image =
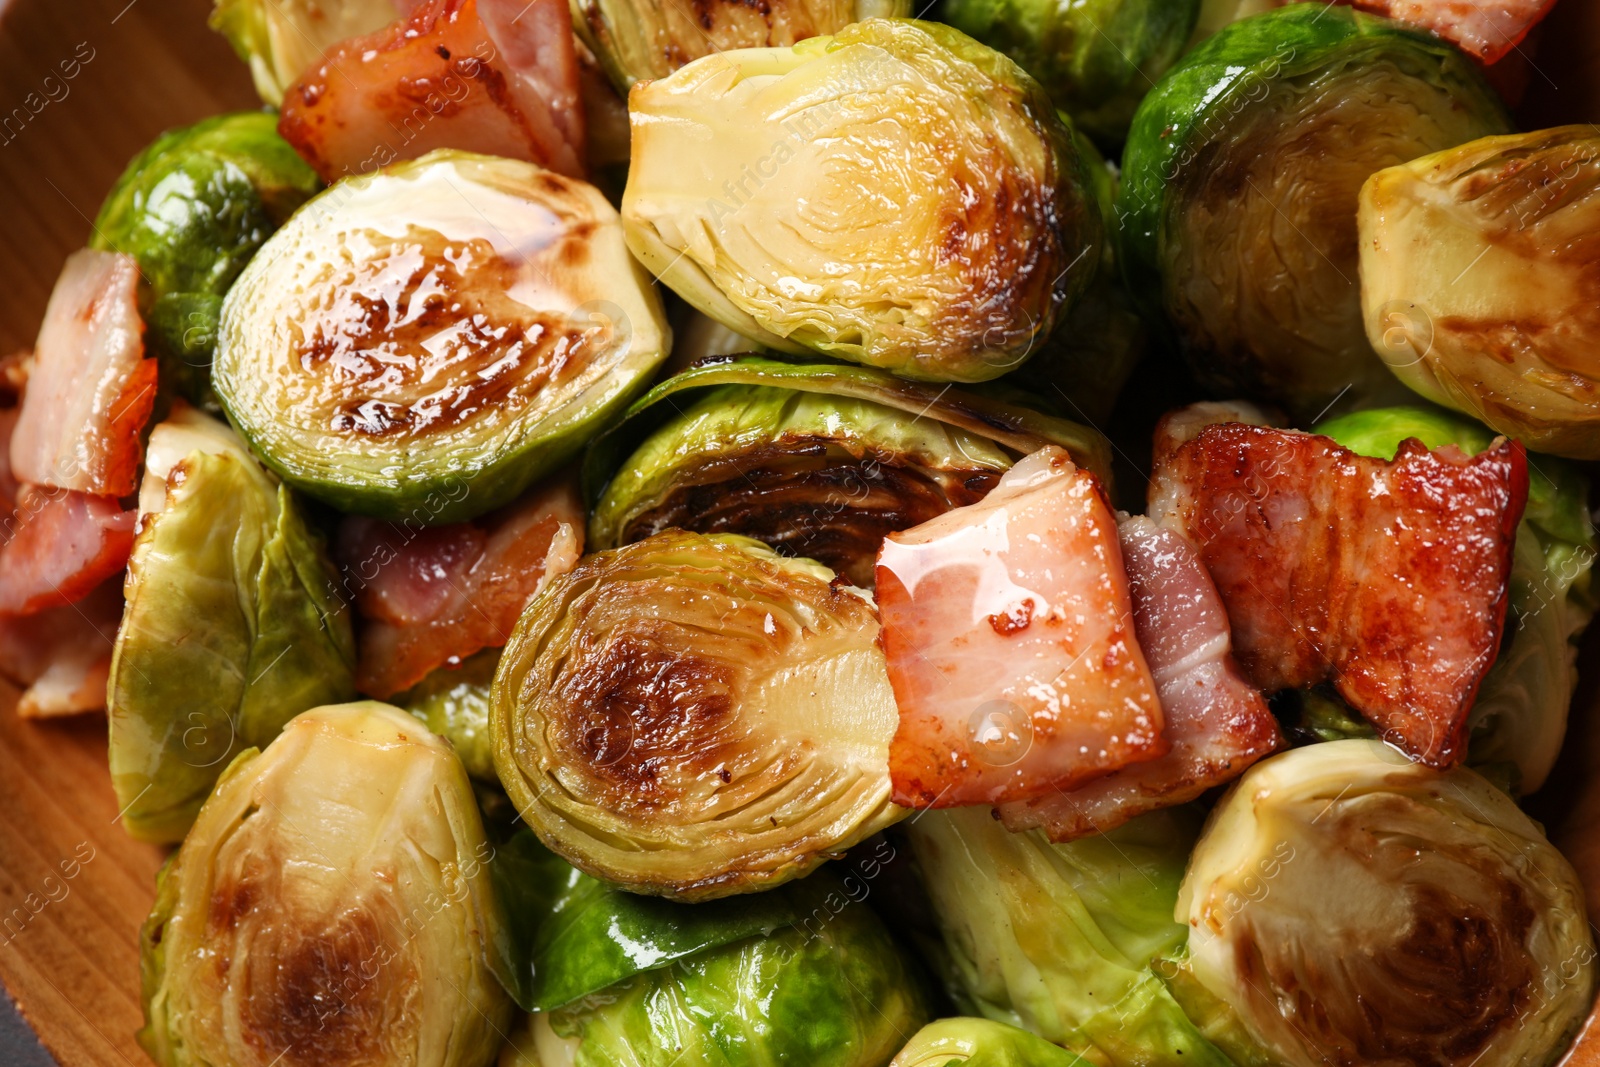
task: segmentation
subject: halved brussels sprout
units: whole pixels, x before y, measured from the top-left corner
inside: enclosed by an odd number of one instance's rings
[[[180,841],[227,762],[247,747],[267,745],[288,720],[308,708],[353,696],[355,650],[350,619],[320,537],[307,525],[293,496],[257,465],[234,434],[215,420],[185,408],[151,432],[141,497],[141,524],[124,585],[127,604],[115,641],[108,691],[111,774],[126,830],[143,841]]]
[[[872,19],[788,48],[744,49],[704,57],[665,79],[637,85],[630,94],[634,157],[622,209],[630,247],[659,278],[701,311],[767,347],[798,354],[813,351],[928,381],[990,380],[1019,364],[1051,331],[1096,271],[1104,227],[1087,186],[1087,166],[1039,86],[1011,61],[948,27],[910,20]]]
[[[800,922],[702,951],[648,971],[557,1009],[529,1017],[500,1060],[503,1067],[670,1067],[674,1064],[738,1065],[793,1064],[809,1067],[885,1067],[905,1039],[930,1018],[922,980],[871,909],[853,900],[837,878],[823,872],[781,890],[803,917]]]
[[[1188,809],[1172,808],[1143,815],[1110,832],[1054,846],[1039,831],[1011,834],[986,809],[969,807],[924,812],[905,827],[944,936],[946,975],[962,1010],[1026,1029],[1095,1063],[1130,1065],[1182,1063],[1207,1067],[1232,1067],[1193,1025],[1149,966],[1151,959],[1180,949],[1186,929],[1172,917],[1183,865],[1199,821]]]
[[[487,867],[495,852],[486,839],[468,779],[447,746],[391,705],[363,702],[318,708],[299,715],[265,751],[246,750],[228,766],[181,848],[160,876],[156,904],[142,931],[141,972],[146,1021],[138,1041],[162,1067],[206,1067],[220,1064],[337,1067],[482,1067],[499,1045],[513,1006],[490,968],[505,926]]]
[[[1289,750],[1252,767],[1213,813],[1189,863],[1176,913],[1189,927],[1188,958],[1170,972],[1173,991],[1239,1064],[1324,1065],[1328,1063],[1543,1064],[1555,1058],[1590,1008],[1595,986],[1594,950],[1585,914],[1583,889],[1567,862],[1509,798],[1469,769],[1439,771],[1413,762],[1377,740],[1344,740]]]
[[[500,648],[486,648],[465,659],[459,667],[435,669],[415,686],[395,698],[395,703],[426,724],[430,730],[448,740],[470,775],[481,781],[498,784],[490,741],[488,723],[491,685],[500,656]]]
[[[1471,415],[1534,449],[1581,459],[1600,459],[1600,290],[1593,267],[1600,254],[1600,131],[1587,125],[1481,139],[1375,173],[1362,188],[1360,208],[1362,302],[1369,341],[1401,381],[1429,399]]]
[[[1084,0],[1066,5],[1052,0],[948,0],[943,17],[953,26],[1011,57],[1039,81],[1056,105],[1070,114],[1077,127],[1101,143],[1116,145],[1124,136],[1141,99],[1183,51],[1197,20],[1201,0]]]
[[[670,339],[660,302],[647,276],[627,252],[616,213],[595,188],[521,162],[457,152],[437,152],[368,176],[345,179],[305,206],[252,260],[226,299],[212,382],[230,418],[266,463],[292,485],[346,510],[396,518],[422,504],[431,522],[457,522],[500,506],[574,454],[609,414],[626,405],[665,356]]]
[[[636,81],[664,78],[693,60],[732,49],[760,47],[787,47],[808,38],[837,32],[854,22],[873,17],[910,16],[911,0],[773,0],[760,6],[740,3],[702,5],[693,9],[665,0],[571,0],[573,24],[579,37],[593,52],[613,84],[625,94]]]
[[[1048,1067],[1079,1067],[1085,1062],[1082,1058],[1025,1030],[992,1020],[968,1017],[942,1018],[920,1029],[894,1058],[891,1067]]]
[[[90,247],[131,254],[137,259],[141,275],[140,304],[163,377],[194,403],[203,402],[209,395],[209,371],[223,296],[251,257],[292,211],[322,188],[320,180],[276,131],[276,117],[263,111],[219,115],[163,134],[131,161],[103,203],[94,224]]]
[[[889,802],[888,746],[899,722],[871,603],[815,562],[781,558],[749,538],[670,531],[627,546],[590,555],[531,602],[507,645],[494,684],[490,720],[497,772],[516,806],[545,844],[585,872],[638,892],[692,901],[767,888],[805,873],[906,814]]]
[[[352,37],[371,33],[397,20],[400,12],[395,0],[217,0],[209,25],[224,35],[240,58],[248,63],[257,92],[265,102],[276,107],[282,103],[284,91],[331,46]]]
[[[1529,465],[1529,500],[1516,536],[1511,574],[1509,638],[1480,686],[1468,720],[1468,762],[1484,773],[1507,779],[1518,794],[1539,790],[1560,752],[1576,681],[1577,641],[1595,611],[1589,575],[1599,547],[1587,510],[1588,480],[1575,468],[1556,459],[1543,458]],[[1493,435],[1475,422],[1436,408],[1413,406],[1362,411],[1317,425],[1316,430],[1358,453],[1392,459],[1403,439],[1415,437],[1432,449],[1452,444],[1473,455],[1490,446]]]
[[[1268,400],[1312,418],[1343,393],[1348,403],[1384,397],[1394,381],[1368,343],[1360,312],[1355,214],[1359,189],[1370,173],[1422,154],[1510,128],[1503,107],[1468,60],[1445,42],[1386,20],[1325,4],[1298,4],[1232,23],[1190,53],[1147,95],[1135,117],[1124,154],[1117,210],[1123,225],[1124,269],[1136,286],[1156,285],[1201,383],[1222,393]]]

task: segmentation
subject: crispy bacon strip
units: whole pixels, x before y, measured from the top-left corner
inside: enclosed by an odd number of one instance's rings
[[[69,256],[48,303],[18,421],[10,440],[10,463],[20,482],[106,496],[122,496],[132,491],[140,459],[139,435],[154,406],[157,361],[143,359],[142,323],[135,304],[139,274],[136,261],[129,255],[84,249]]]
[[[1247,677],[1265,691],[1304,687],[1330,678],[1346,701],[1416,759],[1442,768],[1462,759],[1467,712],[1500,644],[1506,608],[1513,539],[1528,495],[1525,453],[1520,445],[1505,441],[1470,459],[1451,446],[1431,453],[1416,439],[1405,442],[1392,462],[1363,457],[1317,435],[1232,423],[1207,426],[1186,443],[1159,429],[1150,514],[1194,539],[1227,607],[1239,661]]]
[[[78,602],[26,616],[0,615],[0,675],[24,691],[17,705],[18,715],[30,718],[54,717],[104,709],[113,642],[123,611],[122,576],[114,574]]]
[[[1070,791],[999,807],[1002,822],[1013,831],[1043,827],[1052,841],[1062,842],[1112,829],[1145,812],[1192,800],[1208,789],[1231,780],[1282,744],[1282,735],[1260,692],[1243,679],[1232,656],[1229,623],[1225,608],[1193,545],[1181,534],[1141,515],[1122,520],[1118,532],[1130,589],[1137,638],[1152,672],[1166,721],[1164,732],[1172,747],[1165,756],[1125,767]]]
[[[953,510],[886,540],[877,559],[876,591],[882,622],[881,638],[901,719],[889,756],[894,802],[919,809],[1023,800],[1069,788],[1138,760],[1153,759],[1167,751],[1155,686],[1133,633],[1129,596],[1113,519],[1092,476],[1076,468],[1063,450],[1051,446],[1018,462],[981,502]]]
[[[527,160],[569,176],[583,177],[584,125],[568,6],[560,0],[539,0],[515,5],[499,0],[424,0],[396,23],[373,34],[349,39],[326,52],[323,61],[286,90],[278,130],[326,181],[371,172],[393,161],[416,158],[437,148],[453,148]]]
[[[504,646],[524,607],[548,579],[572,569],[581,553],[584,514],[574,486],[566,479],[549,482],[519,502],[471,522],[413,529],[400,524],[359,517],[346,518],[337,541],[346,584],[362,620],[357,685],[365,693],[384,698],[413,685],[435,668],[459,662],[481,648]]]
[[[134,511],[124,511],[115,499],[70,491],[23,486],[17,507],[0,531],[0,614],[25,615],[77,601],[126,565],[134,535]]]

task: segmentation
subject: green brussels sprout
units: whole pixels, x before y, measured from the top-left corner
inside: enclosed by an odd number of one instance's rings
[[[210,21],[210,27],[224,35],[240,59],[248,63],[257,92],[265,102],[275,107],[281,104],[285,90],[322,57],[323,51],[348,38],[372,33],[396,21],[400,14],[395,0],[217,0]]]
[[[1600,245],[1600,134],[1593,125],[1577,125],[1525,134],[1483,138],[1375,173],[1362,188],[1359,214],[1361,291],[1368,338],[1396,376],[1422,396],[1470,415],[1537,450],[1584,460],[1600,460],[1600,298],[1593,271]]]
[[[903,17],[911,14],[911,0],[771,0],[760,5],[739,4],[703,5],[695,9],[657,0],[572,0],[573,25],[579,37],[591,50],[614,85],[625,94],[636,81],[664,78],[689,62],[718,52],[751,47],[787,47],[807,38],[835,33],[852,23],[872,17]]]
[[[241,112],[208,118],[193,125],[164,133],[131,161],[99,210],[90,244],[94,248],[131,254],[138,260],[141,276],[141,309],[164,379],[195,404],[208,400],[209,371],[223,296],[255,252],[298,206],[322,188],[318,177],[276,132],[276,116],[266,112]]]
[[[1011,57],[1041,84],[1055,104],[1070,114],[1075,125],[1100,143],[1115,145],[1124,137],[1140,100],[1180,55],[1197,21],[1201,0],[1084,0],[1065,4],[1049,0],[947,0],[943,17],[953,26]]]
[[[1509,798],[1470,769],[1429,769],[1377,740],[1343,740],[1289,750],[1252,766],[1213,812],[1188,864],[1176,913],[1189,926],[1188,955],[1167,970],[1173,993],[1239,1065],[1321,1066],[1331,1063],[1528,1064],[1550,1063],[1589,1011],[1595,988],[1594,954],[1581,885],[1568,863]]]
[[[480,1067],[494,1055],[514,1008],[490,967],[505,927],[488,869],[495,852],[486,840],[468,779],[447,746],[398,709],[372,701],[312,709],[294,719],[265,751],[245,750],[226,768],[179,851],[160,874],[156,903],[141,933],[141,973],[146,1022],[138,1041],[161,1067],[244,1064],[285,1067]]]
[[[662,307],[649,279],[627,251],[616,212],[592,186],[516,161],[442,150],[370,175],[345,179],[306,205],[253,259],[225,300],[212,383],[231,420],[267,464],[290,484],[343,510],[396,518],[423,510],[431,523],[462,521],[504,504],[575,454],[590,435],[643,388],[671,343]]]
[[[410,689],[396,696],[394,702],[450,742],[470,776],[480,781],[498,784],[488,730],[490,689],[500,656],[500,648],[485,648],[465,659],[459,666],[436,669]]]
[[[1532,793],[1541,787],[1559,754],[1577,681],[1577,642],[1595,610],[1589,575],[1599,546],[1587,512],[1588,482],[1578,469],[1557,459],[1541,457],[1529,466],[1529,498],[1514,544],[1510,591],[1511,635],[1479,689],[1468,720],[1468,762],[1483,772],[1506,778],[1516,793]],[[1315,429],[1355,452],[1392,459],[1404,439],[1415,437],[1431,449],[1452,444],[1473,455],[1489,447],[1494,436],[1478,423],[1435,407],[1411,406],[1362,411],[1322,423]]]
[[[698,366],[659,385],[631,408],[627,420],[592,449],[588,461],[590,482],[601,485],[591,516],[588,543],[591,549],[613,548],[672,527],[749,535],[789,554],[814,558],[863,587],[871,587],[875,557],[885,534],[915,525],[943,511],[980,500],[1015,459],[1049,443],[1065,444],[1081,460],[1104,472],[1104,441],[1088,428],[970,394],[903,382],[877,369],[829,365],[795,365],[753,357]]]
[[[520,814],[545,844],[584,872],[641,893],[693,901],[764,889],[801,875],[907,814],[889,801],[888,747],[899,721],[872,606],[862,593],[831,581],[834,572],[811,561],[782,558],[751,538],[669,531],[633,544],[587,556],[574,570],[554,580],[529,604],[505,649],[493,686],[490,725],[497,772]]]
[[[1348,8],[1306,2],[1229,24],[1179,62],[1141,102],[1125,147],[1118,203],[1124,271],[1135,290],[1157,291],[1201,383],[1221,393],[1270,401],[1312,418],[1334,401],[1371,402],[1394,392],[1394,379],[1367,340],[1360,310],[1355,213],[1360,186],[1374,172],[1416,156],[1510,128],[1503,107],[1466,56],[1438,38]]]
[[[529,1018],[500,1063],[533,1067],[671,1067],[676,1063],[724,1067],[755,1067],[777,1063],[824,1067],[885,1067],[906,1038],[930,1018],[921,979],[871,909],[852,900],[839,880],[821,872],[780,890],[805,917],[803,921],[713,947],[638,974],[601,991]]]
[[[321,539],[307,524],[294,497],[259,467],[236,436],[216,421],[186,408],[152,430],[140,493],[141,525],[129,563],[124,616],[114,644],[108,687],[109,763],[124,826],[135,838],[170,843],[182,839],[227,762],[247,747],[267,745],[291,718],[311,707],[354,697],[355,648],[351,624]]]
[[[1078,1056],[1027,1031],[987,1019],[967,1017],[938,1019],[919,1030],[894,1058],[891,1067],[1049,1067],[1081,1067],[1087,1062]]]
[[[948,27],[913,20],[871,19],[788,48],[744,49],[708,56],[661,80],[637,84],[630,95],[634,155],[622,210],[630,248],[661,280],[702,312],[768,348],[795,354],[818,353],[924,380],[975,382],[997,377],[1020,363],[1055,327],[1097,270],[1103,231],[1087,165],[1039,86],[1011,61]]]
[[[1186,929],[1172,918],[1184,862],[1197,830],[1196,820],[1187,809],[1171,808],[1143,815],[1110,832],[1055,846],[1039,831],[1011,834],[984,808],[953,808],[921,813],[906,830],[944,936],[944,964],[961,1010],[1026,1029],[1095,1063],[1126,1064],[1181,1063],[1206,1067],[1229,1067],[1228,1062],[1184,1014],[1150,966],[1150,961],[1180,949]]]

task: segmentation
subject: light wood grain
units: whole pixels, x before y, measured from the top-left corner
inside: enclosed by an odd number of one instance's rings
[[[220,39],[204,28],[207,0],[0,0],[0,270],[0,354],[30,345],[63,257],[86,242],[97,205],[128,159],[162,130],[224,110],[257,106],[244,70]],[[49,1049],[68,1067],[141,1067],[148,1062],[132,1038],[142,1020],[138,996],[137,929],[149,907],[162,850],[132,842],[121,832],[105,766],[105,723],[99,715],[58,723],[21,722],[14,713],[15,692],[0,682],[0,977]],[[1600,0],[1563,0],[1538,52],[1522,117],[1527,125],[1600,119]],[[1577,715],[1573,751],[1541,801],[1554,835],[1585,876],[1595,915],[1600,911],[1600,732],[1587,712]],[[1600,1022],[1570,1058],[1571,1067],[1600,1067]],[[21,128],[2,125],[11,109],[57,95]],[[1600,640],[1590,641],[1585,672],[1600,676]],[[94,53],[67,82],[58,65],[84,53]],[[1600,708],[1592,677],[1579,707]]]

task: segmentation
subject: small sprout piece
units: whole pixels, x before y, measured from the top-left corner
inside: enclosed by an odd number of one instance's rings
[[[982,1018],[954,1017],[936,1020],[919,1030],[894,1058],[890,1067],[1080,1067],[1085,1061],[1076,1054],[1018,1027]]]
[[[217,0],[209,26],[224,35],[239,57],[248,63],[258,93],[266,103],[276,107],[282,104],[285,89],[321,58],[327,49],[349,38],[372,33],[394,22],[399,14],[394,0]]]

